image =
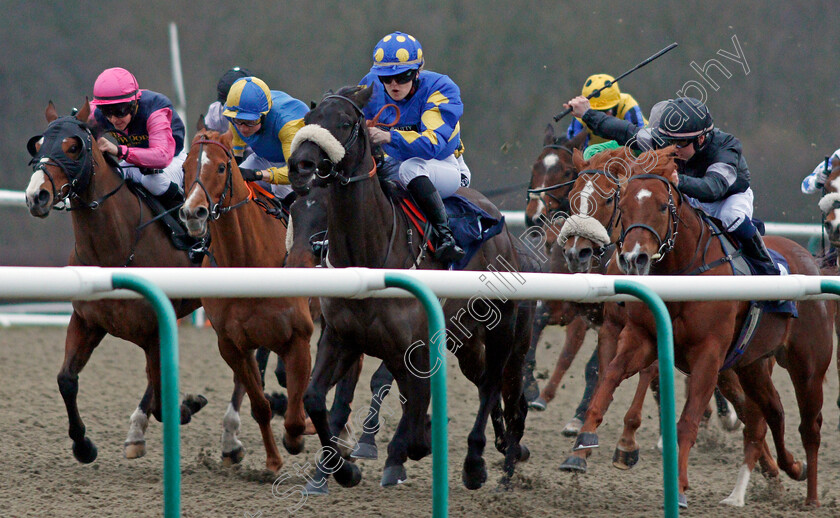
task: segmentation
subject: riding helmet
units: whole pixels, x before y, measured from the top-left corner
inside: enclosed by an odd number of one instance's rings
[[[224,73],[217,83],[217,100],[223,104],[226,100],[229,92],[232,86],[238,79],[253,75],[247,70],[240,67],[234,67]]]
[[[97,106],[102,105],[125,103],[135,101],[141,97],[139,85],[134,75],[126,69],[118,67],[113,67],[105,70],[98,76],[94,84],[93,93],[93,99],[90,104]]]
[[[424,62],[422,46],[413,36],[397,31],[383,37],[376,45],[373,52],[373,65],[370,71],[378,76],[393,76],[411,70],[418,70],[423,66]]]
[[[660,115],[656,130],[659,137],[665,140],[695,139],[710,132],[714,129],[713,119],[707,107],[698,99],[687,97],[681,97],[667,102]]]
[[[614,107],[620,103],[620,91],[617,82],[614,82],[614,77],[606,74],[594,74],[587,78],[582,88],[581,95],[587,97],[597,89],[601,89],[598,95],[591,98],[590,103],[591,108],[600,111],[607,110]],[[610,86],[604,88],[609,82]]]
[[[271,92],[266,83],[257,77],[248,76],[237,80],[232,86],[227,96],[223,115],[231,119],[252,120],[258,120],[269,112],[272,107],[272,101]]]

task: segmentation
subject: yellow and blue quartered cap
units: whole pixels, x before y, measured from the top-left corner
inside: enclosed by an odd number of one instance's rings
[[[226,99],[223,115],[231,119],[256,120],[270,111],[272,104],[271,92],[265,82],[256,77],[245,77],[236,81],[231,88]]]

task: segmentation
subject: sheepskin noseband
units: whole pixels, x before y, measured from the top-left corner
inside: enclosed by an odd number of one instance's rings
[[[325,128],[317,124],[307,124],[297,132],[292,142],[290,150],[293,155],[298,148],[304,141],[311,141],[321,148],[327,155],[331,162],[336,164],[342,160],[346,152],[344,146]]]

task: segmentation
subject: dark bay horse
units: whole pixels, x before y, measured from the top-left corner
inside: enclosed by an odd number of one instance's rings
[[[301,297],[284,298],[203,298],[202,302],[209,320],[217,333],[219,351],[234,373],[234,381],[242,384],[250,399],[252,415],[259,425],[266,452],[266,468],[278,472],[283,464],[270,425],[272,414],[271,407],[263,392],[261,378],[253,352],[260,346],[279,354],[285,366],[289,401],[284,423],[286,432],[282,443],[291,454],[302,452],[304,442],[305,416],[302,399],[309,377],[311,362],[309,348],[313,325],[306,299]],[[203,266],[209,268],[212,258],[220,267],[282,267],[285,257],[286,226],[279,220],[270,216],[253,201],[255,194],[243,179],[231,151],[232,133],[221,134],[205,129],[201,123],[184,164],[186,200],[179,214],[193,237],[202,237],[209,231],[213,239]],[[224,432],[222,438],[223,456],[234,462],[241,460],[244,450],[237,436],[239,429],[239,407],[242,397],[239,390],[239,401],[232,400],[224,419]]]
[[[348,87],[327,96],[305,118],[306,126],[297,133],[290,162],[290,181],[297,192],[305,193],[315,184],[326,184],[329,193],[328,214],[329,250],[326,263],[332,267],[413,268],[442,269],[446,267],[429,256],[422,241],[411,234],[409,224],[380,186],[361,107],[370,100],[372,88]],[[325,400],[326,391],[364,354],[382,358],[406,399],[402,417],[390,443],[382,485],[392,485],[405,479],[405,459],[419,460],[431,452],[427,415],[430,395],[428,350],[420,346],[428,340],[426,317],[417,301],[404,299],[388,300],[373,299],[353,300],[325,298],[321,301],[326,325],[320,341],[313,376],[305,398],[306,408],[316,427],[323,446],[331,447]],[[522,392],[522,366],[529,343],[533,304],[475,298],[468,300],[447,300],[443,308],[451,325],[447,344],[454,352],[465,375],[479,387],[480,403],[474,427],[468,437],[468,451],[461,478],[468,489],[479,489],[487,479],[484,456],[486,422],[504,400],[504,422],[494,416],[494,428],[497,433],[496,446],[505,452],[504,481],[512,475],[515,463],[528,458],[528,450],[520,443],[528,407]],[[485,242],[466,269],[483,270],[491,266],[517,268],[519,263],[510,235],[505,231]],[[360,479],[359,469],[345,461],[330,471],[341,485],[355,485]],[[462,189],[458,192],[498,218],[499,211],[474,190]]]
[[[30,140],[29,149],[33,156],[33,173],[26,191],[26,202],[33,217],[46,218],[53,208],[71,211],[75,243],[68,264],[72,266],[133,267],[192,267],[186,253],[175,249],[162,225],[143,225],[151,219],[150,211],[138,197],[125,187],[123,178],[106,160],[97,147],[87,122],[91,112],[87,99],[83,108],[73,117],[59,117],[52,102],[47,105],[46,118],[49,125],[44,135]],[[77,406],[78,377],[106,333],[134,343],[143,348],[146,358],[147,388],[131,419],[124,451],[126,458],[138,458],[145,454],[145,435],[150,415],[161,421],[160,351],[157,319],[149,303],[142,300],[104,300],[100,301],[75,301],[66,337],[64,362],[57,378],[69,419],[69,435],[73,442],[73,453],[78,462],[89,463],[96,459],[97,449],[87,434]],[[208,401],[202,396],[188,396],[181,406],[181,423],[187,423]],[[171,300],[178,318],[187,315],[200,306],[198,299]]]
[[[818,505],[817,468],[823,398],[822,385],[832,352],[832,318],[830,305],[823,300],[797,301],[798,319],[786,313],[764,313],[751,345],[732,368],[747,397],[741,417],[745,424],[744,464],[739,472],[738,483],[730,498],[744,491],[751,471],[762,452],[767,426],[771,430],[777,453],[778,467],[795,480],[807,480],[806,504]],[[669,157],[652,167],[635,169],[622,193],[620,203],[622,235],[619,244],[618,263],[624,273],[639,275],[672,275],[676,274],[731,275],[721,244],[707,223],[667,178],[674,169],[674,161]],[[713,392],[728,353],[737,340],[750,307],[747,301],[688,301],[668,303],[674,331],[675,365],[689,375],[687,400],[678,423],[680,504],[686,506],[688,455],[697,435],[698,424]],[[652,314],[642,303],[627,303],[627,321],[618,338],[617,353],[610,363],[594,396],[579,441],[581,447],[597,442],[596,429],[620,381],[651,364],[656,357],[655,327]],[[781,402],[770,377],[774,361],[788,370],[797,396],[801,421],[799,429],[808,462],[796,461],[784,442],[784,413]],[[800,246],[785,238],[769,237],[766,244],[786,257],[791,274],[819,275],[817,266],[810,254]],[[743,504],[727,498],[726,503]]]

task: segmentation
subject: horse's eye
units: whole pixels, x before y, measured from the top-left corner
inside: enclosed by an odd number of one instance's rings
[[[349,122],[342,122],[338,124],[341,129],[347,129],[351,127],[353,125]]]
[[[614,199],[611,197],[606,199],[605,202],[606,205],[611,205],[613,203]]]
[[[659,205],[659,211],[664,213],[667,210],[668,206],[667,204],[663,203]]]
[[[67,151],[70,153],[76,153],[80,150],[78,145],[76,144],[71,144]]]
[[[217,170],[218,173],[221,174],[225,172],[226,170],[225,164],[219,164]]]

